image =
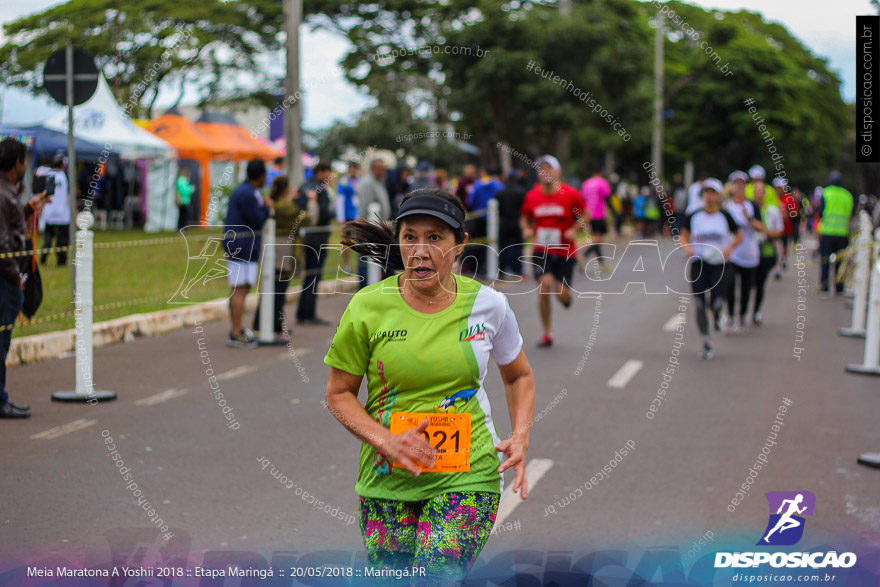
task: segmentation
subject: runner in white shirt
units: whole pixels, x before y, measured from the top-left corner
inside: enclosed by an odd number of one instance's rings
[[[732,252],[730,256],[727,299],[728,309],[727,333],[736,334],[743,332],[747,327],[747,317],[751,290],[754,284],[757,268],[759,264],[759,246],[757,238],[757,231],[762,230],[759,213],[754,204],[746,199],[745,188],[749,176],[741,171],[735,171],[729,175],[729,180],[733,185],[733,197],[724,205],[725,209],[733,218],[739,227],[742,234],[742,241]],[[736,298],[736,283],[738,277],[740,284],[740,297],[739,314],[735,314]]]
[[[716,330],[719,329],[719,319],[727,289],[725,281],[725,261],[742,239],[742,234],[733,218],[720,207],[720,194],[723,189],[721,182],[713,177],[702,182],[704,206],[686,217],[681,234],[681,242],[685,253],[692,261],[690,268],[690,279],[694,293],[697,323],[703,342],[702,359],[711,359],[714,353],[710,339],[707,315],[706,292],[711,291],[709,307],[713,313]]]

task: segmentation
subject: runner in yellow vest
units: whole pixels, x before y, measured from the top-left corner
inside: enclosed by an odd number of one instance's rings
[[[819,250],[821,261],[821,272],[820,291],[829,292],[829,256],[846,248],[849,243],[849,226],[854,207],[854,200],[852,194],[841,186],[842,178],[839,172],[832,172],[827,179],[828,186],[823,188],[821,201],[819,205],[820,222],[819,227]],[[839,283],[835,285],[837,293],[843,293],[843,284]],[[839,273],[840,263],[840,258],[835,262],[835,273]]]

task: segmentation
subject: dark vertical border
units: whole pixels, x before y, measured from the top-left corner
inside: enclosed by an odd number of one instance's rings
[[[880,15],[863,16],[858,15],[856,21],[856,163],[875,163],[880,162],[880,114],[877,97],[880,92],[880,32]]]

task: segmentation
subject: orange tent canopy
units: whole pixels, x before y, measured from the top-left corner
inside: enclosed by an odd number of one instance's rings
[[[192,159],[198,161],[202,171],[200,195],[200,221],[205,221],[210,193],[210,178],[209,161],[219,154],[208,138],[189,120],[181,115],[167,113],[152,120],[146,125],[146,129],[172,145],[178,151],[180,159]]]
[[[252,137],[245,128],[238,125],[219,123],[198,122],[194,124],[198,131],[208,138],[216,150],[221,152],[218,157],[238,160],[255,158],[266,159],[273,159],[279,156],[278,152]]]

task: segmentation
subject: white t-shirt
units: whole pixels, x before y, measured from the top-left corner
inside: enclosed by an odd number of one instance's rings
[[[784,230],[784,221],[780,210],[778,206],[771,205],[766,207],[765,214],[763,221],[768,232],[778,232]],[[767,240],[765,238],[761,240]]]
[[[704,262],[715,265],[720,265],[724,263],[723,251],[733,240],[738,228],[737,224],[727,211],[721,210],[710,214],[701,209],[686,216],[684,227],[690,232],[689,242],[696,256],[700,257]]]
[[[757,238],[757,232],[750,222],[751,219],[756,218],[755,208],[752,202],[747,200],[739,204],[729,199],[725,207],[742,232],[743,236],[741,243],[732,250],[730,260],[740,267],[749,268],[757,267],[759,263],[759,244]]]
[[[41,223],[56,225],[64,225],[70,223],[70,211],[68,201],[68,183],[66,173],[62,170],[57,170],[40,167],[35,174],[38,176],[49,176],[51,175],[55,177],[55,192],[51,195],[52,201],[44,205],[42,210]]]

